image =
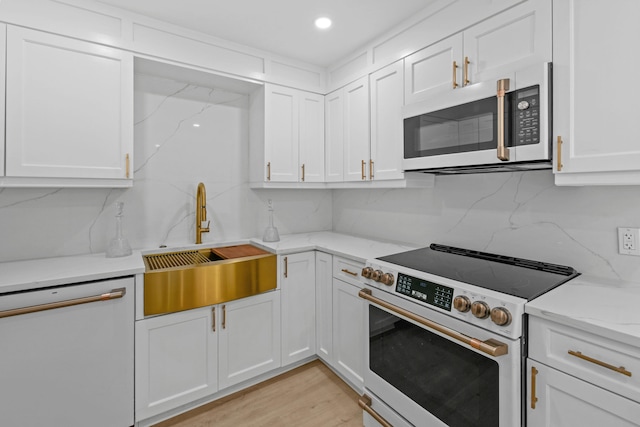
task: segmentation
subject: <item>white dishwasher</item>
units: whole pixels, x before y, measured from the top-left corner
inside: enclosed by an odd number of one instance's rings
[[[38,427],[43,426],[62,427],[126,427],[134,425],[134,277],[121,278],[0,295],[0,426]]]

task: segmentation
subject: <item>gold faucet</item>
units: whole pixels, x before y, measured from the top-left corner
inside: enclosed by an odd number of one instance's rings
[[[196,244],[202,243],[202,238],[201,234],[204,232],[209,232],[209,221],[207,221],[206,202],[206,192],[204,183],[199,183],[197,188],[196,203]]]

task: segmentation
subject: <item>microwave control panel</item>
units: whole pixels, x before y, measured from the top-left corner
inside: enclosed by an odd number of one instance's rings
[[[399,273],[396,288],[396,292],[405,295],[422,302],[429,304],[447,311],[451,311],[454,289],[452,288],[414,277]]]
[[[515,146],[522,145],[536,144],[540,142],[540,107],[539,86],[533,86],[515,92],[513,97],[514,105],[514,121],[515,127],[514,132]]]

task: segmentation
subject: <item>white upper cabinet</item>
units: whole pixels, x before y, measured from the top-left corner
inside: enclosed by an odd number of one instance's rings
[[[439,97],[454,90],[463,90],[477,83],[511,77],[515,71],[540,63],[552,61],[551,0],[529,0],[470,27],[464,31],[427,47],[405,58],[405,103],[410,104],[426,100],[437,106]]]
[[[324,96],[280,86],[269,84],[265,84],[264,131],[264,153],[265,182],[324,182]]]
[[[554,50],[553,66],[554,82],[553,117],[556,160],[554,164],[555,179],[556,185],[591,185],[640,184],[640,147],[637,136],[637,109],[633,104],[640,97],[640,87],[629,78],[640,66],[640,56],[633,54],[640,39],[640,28],[636,22],[640,12],[640,2],[632,0],[615,0],[611,2],[592,2],[566,0],[554,2],[553,14]]]
[[[370,159],[369,112],[369,84],[367,77],[364,77],[349,85],[344,88],[344,181],[362,181],[367,179],[368,164]]]
[[[83,186],[95,179],[112,180],[112,186],[132,186],[133,142],[133,57],[130,53],[107,47],[18,27],[8,26],[7,31],[6,76],[6,177],[35,178],[84,179]]]
[[[369,97],[369,86],[368,75],[326,96],[326,171],[327,182],[352,181],[363,181],[368,180],[368,174],[370,158]]]
[[[371,119],[371,129],[370,142],[371,158],[369,166],[369,176],[370,180],[402,179],[404,175],[402,170],[403,148],[403,125],[402,108],[404,104],[403,88],[404,86],[403,61],[398,61],[370,75]]]

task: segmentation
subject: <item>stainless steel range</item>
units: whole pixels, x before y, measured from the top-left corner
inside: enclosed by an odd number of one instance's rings
[[[522,406],[523,366],[526,355],[526,320],[524,309],[526,302],[577,276],[577,272],[570,267],[441,245],[433,244],[429,247],[369,260],[361,273],[365,286],[358,295],[368,301],[367,320],[369,337],[366,350],[365,393],[360,403],[365,411],[365,425],[479,427],[511,427],[525,424]]]

